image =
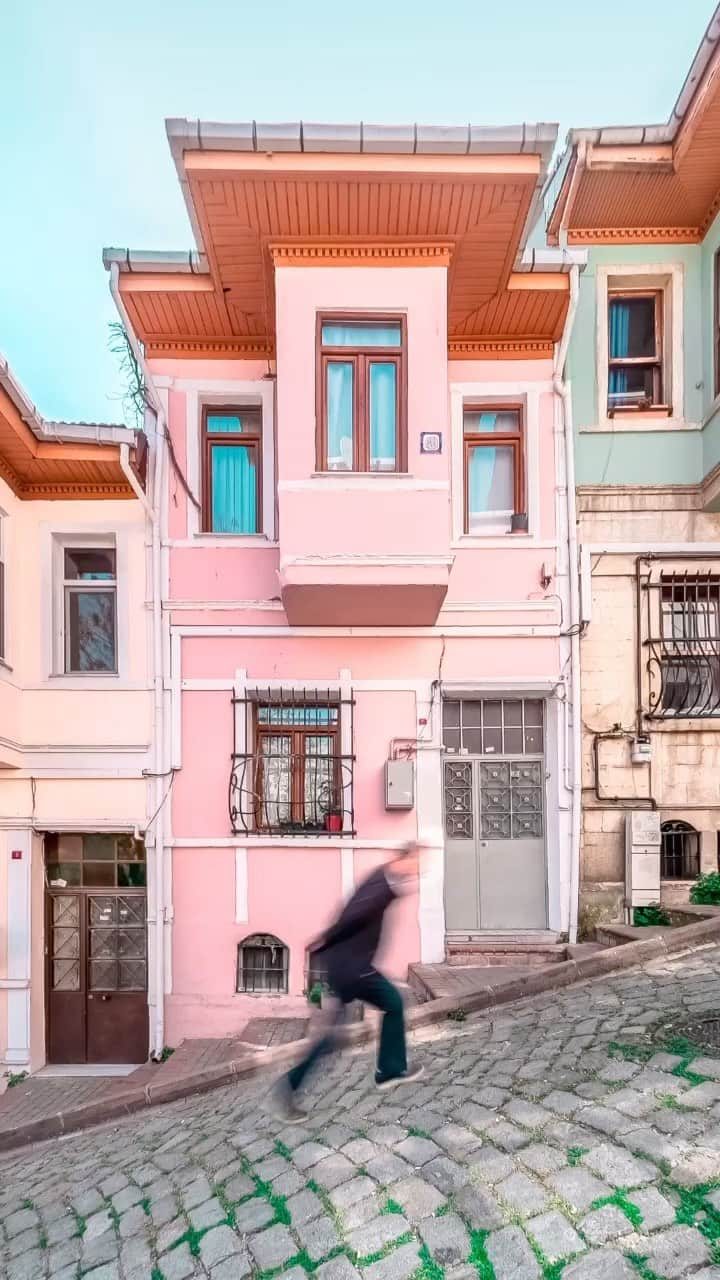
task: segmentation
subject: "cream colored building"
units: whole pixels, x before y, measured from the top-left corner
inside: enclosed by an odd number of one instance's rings
[[[137,920],[146,918],[144,844],[133,836],[146,826],[152,702],[146,575],[146,518],[135,433],[120,427],[45,422],[0,358],[0,1072],[35,1069],[54,1055],[55,1060],[112,1059],[123,1052],[118,1035],[133,1002],[147,1038],[147,928]]]

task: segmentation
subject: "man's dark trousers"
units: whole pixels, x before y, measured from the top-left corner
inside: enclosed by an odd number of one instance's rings
[[[340,1003],[335,1012],[334,1024],[330,1031],[314,1045],[305,1058],[290,1071],[287,1078],[293,1091],[299,1089],[308,1072],[322,1056],[332,1051],[335,1045],[337,1027],[344,1013],[344,1008],[354,1000],[359,1000],[378,1009],[383,1012],[378,1059],[378,1078],[383,1079],[402,1075],[407,1068],[403,1002],[399,991],[381,974],[374,969],[336,990]]]

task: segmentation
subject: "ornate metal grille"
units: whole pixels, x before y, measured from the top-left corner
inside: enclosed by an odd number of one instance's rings
[[[234,835],[263,832],[276,835],[318,836],[354,834],[353,790],[353,755],[341,753],[341,723],[349,716],[351,742],[353,699],[342,699],[329,690],[275,690],[251,689],[241,698],[233,698],[235,739],[229,789],[229,812]],[[238,725],[244,725],[246,750],[238,751]]]
[[[648,717],[653,718],[701,718],[720,715],[720,574],[712,571],[661,572],[654,575],[649,561],[644,574],[638,569],[639,607],[644,606],[644,617],[640,629],[642,646],[645,652],[648,677]]]
[[[661,827],[661,878],[687,880],[698,878],[700,871],[700,844],[698,831],[684,821],[675,820],[664,822]]]

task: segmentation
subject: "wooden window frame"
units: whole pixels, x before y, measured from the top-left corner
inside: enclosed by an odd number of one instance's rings
[[[202,408],[201,439],[202,443],[202,500],[201,507],[202,533],[215,534],[212,524],[212,450],[215,445],[222,445],[253,450],[255,460],[256,496],[256,528],[254,533],[227,534],[220,532],[216,536],[231,537],[256,536],[262,534],[263,517],[262,468],[262,407],[258,405],[225,404],[221,405],[205,404]],[[232,416],[246,418],[256,423],[253,430],[236,433],[208,431],[207,422],[209,416]]]
[[[321,312],[316,317],[316,471],[332,474],[347,474],[358,473],[376,475],[406,473],[408,465],[407,430],[407,319],[404,313]],[[370,469],[369,368],[372,363],[396,364],[396,421],[395,466],[392,470]],[[353,468],[337,472],[329,467],[327,453],[327,366],[331,363],[351,363],[353,368]],[[400,325],[400,347],[364,346],[323,346],[322,329],[324,324]]]
[[[62,581],[62,614],[63,622],[62,645],[63,675],[80,678],[119,675],[119,596],[118,551],[115,542],[88,542],[69,539],[60,545]],[[70,609],[71,595],[86,594],[105,594],[112,593],[114,597],[114,615],[113,644],[114,662],[112,667],[93,670],[74,669],[71,660],[73,639]],[[114,577],[105,579],[92,579],[68,578],[66,572],[66,557],[74,552],[110,552],[114,559]]]
[[[714,397],[720,396],[720,248],[714,253],[713,290],[713,345],[714,367]]]
[[[511,446],[513,450],[514,500],[514,514],[521,514],[526,512],[525,424],[523,407],[520,403],[506,404],[464,403],[463,409],[463,526],[465,535],[469,535],[469,458],[471,449],[477,447]],[[517,413],[519,428],[518,433],[499,432],[486,432],[469,434],[465,433],[465,416],[471,413],[510,413]]]
[[[608,338],[608,400],[607,413],[609,418],[618,414],[647,411],[666,410],[669,414],[670,408],[663,402],[664,386],[666,374],[664,352],[664,289],[641,288],[637,289],[608,288],[607,320]],[[654,300],[655,355],[651,357],[610,357],[610,322],[611,306],[615,301]],[[649,404],[627,405],[614,406],[610,401],[609,385],[611,371],[633,368],[652,369],[653,378],[653,390],[652,399]]]
[[[264,738],[290,737],[290,822],[298,828],[303,825],[305,805],[305,769],[307,757],[305,750],[305,741],[311,737],[332,738],[332,749],[327,758],[333,761],[333,808],[342,809],[342,777],[340,751],[341,742],[340,727],[340,707],[335,704],[316,704],[323,706],[327,705],[338,713],[335,722],[325,725],[262,724],[259,720],[258,710],[268,704],[258,703],[254,710],[255,776],[255,792],[256,800],[255,827],[257,831],[277,831],[277,826],[266,822],[263,811],[263,757],[261,745]],[[309,702],[305,705],[309,707],[317,705]]]

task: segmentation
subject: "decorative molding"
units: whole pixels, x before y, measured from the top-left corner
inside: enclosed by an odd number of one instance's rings
[[[702,238],[702,227],[639,227],[598,228],[574,228],[568,230],[568,244],[610,244],[639,243],[647,244],[658,243],[698,243]],[[658,264],[658,269],[662,271],[662,264]]]
[[[450,359],[538,359],[553,358],[555,344],[551,338],[525,338],[489,339],[468,337],[470,338],[449,338],[448,343],[448,354]]]
[[[225,358],[229,356],[237,356],[270,358],[274,356],[274,344],[271,338],[261,337],[243,339],[235,337],[209,339],[195,338],[146,338],[146,354],[148,358],[160,358],[178,355],[185,357]]]
[[[417,243],[373,242],[362,242],[336,243],[332,242],[298,243],[283,241],[268,244],[268,250],[275,266],[305,266],[364,265],[371,262],[384,261],[397,261],[407,266],[448,266],[454,249],[452,242],[421,242]]]

